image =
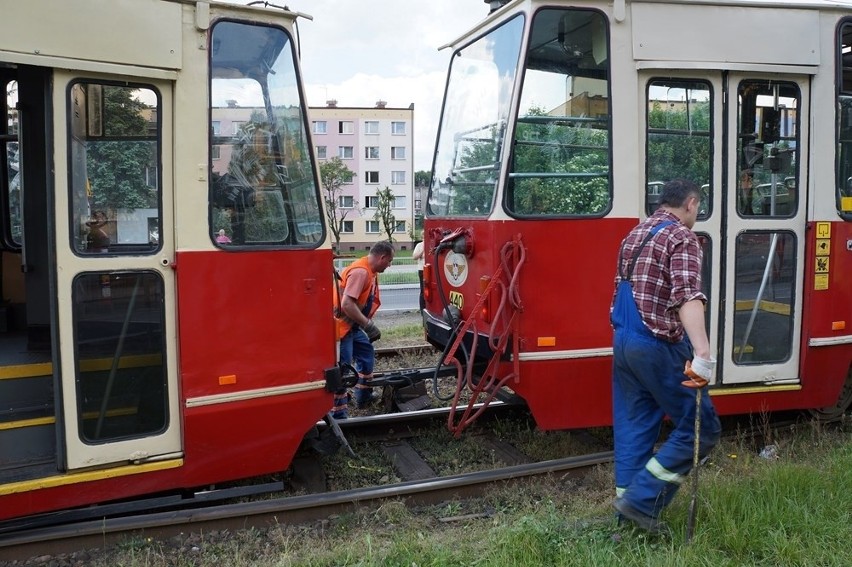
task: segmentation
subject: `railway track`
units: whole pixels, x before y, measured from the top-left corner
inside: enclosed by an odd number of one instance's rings
[[[194,533],[228,529],[265,528],[277,524],[292,524],[310,522],[353,511],[359,507],[375,507],[388,500],[402,500],[411,505],[423,505],[480,496],[497,483],[514,483],[552,474],[582,476],[591,468],[612,461],[611,451],[598,451],[573,457],[535,462],[507,443],[488,435],[477,436],[477,442],[487,446],[503,466],[469,473],[440,476],[431,469],[406,440],[426,428],[435,428],[435,422],[446,419],[447,407],[414,412],[354,418],[340,423],[347,437],[360,446],[366,443],[379,443],[384,454],[393,464],[400,482],[324,493],[324,474],[311,459],[297,459],[293,466],[293,475],[314,480],[302,488],[317,492],[296,496],[282,496],[283,483],[223,490],[216,501],[212,495],[200,493],[201,499],[162,498],[142,501],[129,512],[120,513],[104,506],[102,517],[74,518],[74,513],[52,515],[53,519],[64,521],[55,525],[46,525],[52,518],[35,518],[19,523],[18,527],[0,527],[0,561],[22,560],[36,556],[67,554],[92,548],[107,549],[135,537],[163,539],[182,533]],[[495,401],[484,420],[525,410],[517,404]],[[253,495],[268,491],[264,498],[245,502],[221,501]],[[277,495],[269,497],[273,490]]]
[[[192,499],[177,497],[143,500],[134,508],[123,504],[121,513],[104,506],[102,515],[74,518],[74,512],[54,514],[52,518],[64,521],[55,525],[39,525],[36,518],[21,522],[17,529],[0,526],[0,561],[25,560],[34,556],[61,555],[95,548],[108,549],[134,538],[166,539],[180,534],[253,528],[263,529],[279,524],[298,524],[324,520],[331,516],[352,512],[360,507],[375,508],[388,501],[403,501],[414,507],[484,495],[493,485],[528,481],[547,475],[581,477],[595,467],[612,462],[612,451],[593,450],[601,446],[593,436],[580,431],[572,432],[590,449],[588,453],[564,458],[533,462],[521,451],[491,435],[483,434],[476,436],[477,443],[491,451],[502,466],[468,473],[441,476],[434,472],[408,441],[447,417],[447,407],[421,411],[354,418],[340,423],[342,432],[358,447],[377,442],[402,481],[389,484],[326,492],[324,471],[312,459],[296,459],[291,482],[297,477],[311,480],[300,487],[309,494],[293,496],[281,495],[287,484],[282,481],[199,493]],[[493,403],[483,420],[526,413],[522,404],[501,401]],[[762,437],[770,424],[763,424],[747,431],[738,427],[729,429],[729,435]],[[773,431],[791,427],[795,420],[787,417],[770,425]],[[247,502],[232,502],[247,497],[256,498]]]

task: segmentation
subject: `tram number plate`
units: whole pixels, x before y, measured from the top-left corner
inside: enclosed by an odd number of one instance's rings
[[[459,308],[460,310],[463,309],[464,298],[463,295],[459,292],[454,291],[450,291],[449,298],[449,302]]]

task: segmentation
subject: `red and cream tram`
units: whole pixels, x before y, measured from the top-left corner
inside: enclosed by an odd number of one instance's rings
[[[59,2],[11,0],[3,3],[0,32],[0,195],[2,277],[0,331],[0,519],[182,487],[193,487],[287,468],[303,436],[332,405],[326,384],[336,366],[333,323],[329,313],[331,251],[325,234],[294,31],[297,14],[284,9],[252,7],[193,0],[127,0]]]
[[[424,272],[427,334],[432,342],[445,347],[446,362],[491,361],[486,374],[473,384],[509,388],[527,401],[540,427],[551,429],[611,424],[611,329],[609,320],[618,245],[626,233],[656,206],[661,184],[677,176],[691,179],[703,187],[703,207],[695,229],[703,242],[709,331],[720,361],[711,394],[721,414],[807,408],[827,418],[840,416],[852,403],[852,98],[852,3],[812,0],[592,1],[512,0],[497,9],[453,44],[426,214],[424,238],[431,256]]]

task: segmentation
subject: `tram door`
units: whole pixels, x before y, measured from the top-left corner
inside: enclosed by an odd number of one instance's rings
[[[731,73],[726,78],[727,100],[727,165],[723,269],[722,339],[718,350],[723,384],[754,383],[777,384],[798,382],[801,338],[807,181],[809,126],[809,82],[807,77],[778,74],[767,75]]]
[[[717,346],[718,361],[717,384],[797,383],[800,352],[803,267],[807,165],[808,116],[808,79],[801,76],[791,76],[666,70],[665,75],[650,71],[642,73],[647,94],[647,181],[645,212],[650,215],[657,206],[663,180],[681,176],[695,180],[702,188],[701,210],[695,228],[704,248],[703,284],[708,300],[707,310],[710,341]]]
[[[53,208],[55,225],[57,345],[53,348],[59,359],[62,426],[59,440],[68,470],[107,463],[138,462],[174,454],[181,450],[175,343],[175,311],[174,276],[170,265],[174,258],[171,143],[172,135],[172,88],[169,82],[141,79],[89,77],[56,70],[53,77],[55,187]]]

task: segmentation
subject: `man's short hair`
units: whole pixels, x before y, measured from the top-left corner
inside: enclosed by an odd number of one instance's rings
[[[371,247],[370,252],[371,255],[379,256],[380,257],[386,255],[394,256],[395,252],[395,248],[391,242],[384,240],[386,241],[380,241],[376,243]]]
[[[697,184],[689,180],[681,178],[677,178],[667,182],[662,189],[660,200],[660,205],[665,205],[674,208],[679,208],[683,206],[689,197],[694,196],[700,199],[700,189]]]

